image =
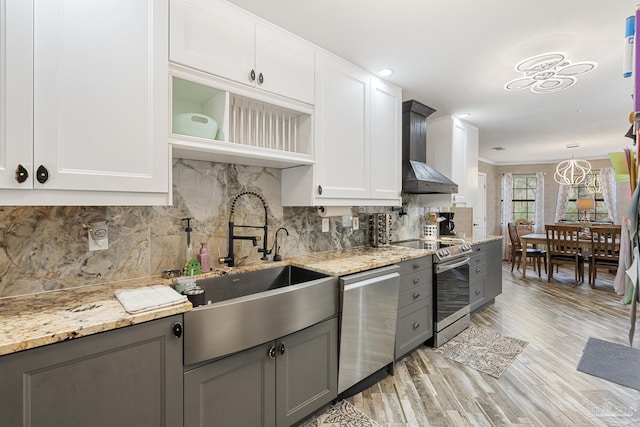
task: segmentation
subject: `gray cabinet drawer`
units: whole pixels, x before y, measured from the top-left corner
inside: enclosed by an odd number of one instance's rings
[[[432,283],[426,283],[421,285],[407,291],[399,293],[398,304],[398,309],[402,308],[410,304],[421,300],[432,295]]]
[[[414,273],[423,270],[432,268],[432,256],[426,256],[424,257],[418,258],[400,263],[400,275],[402,276]]]
[[[471,264],[469,273],[470,279],[472,281],[477,278],[486,275],[487,271],[487,265],[486,263],[483,263],[479,264]]]
[[[473,268],[474,265],[485,263],[487,262],[487,252],[485,251],[481,251],[483,252],[475,253],[471,255],[470,264]]]
[[[480,306],[484,303],[485,298],[485,294],[486,276],[482,276],[470,281],[470,306],[471,311]]]
[[[431,285],[433,280],[432,273],[432,269],[428,269],[404,276],[400,276],[400,286],[399,291],[402,293],[421,286],[427,284]]]
[[[433,317],[432,298],[426,298],[399,310],[398,313],[395,349],[395,355],[396,359],[405,354],[433,336]]]

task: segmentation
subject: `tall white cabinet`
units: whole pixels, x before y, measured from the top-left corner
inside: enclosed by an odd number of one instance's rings
[[[451,116],[446,116],[427,121],[428,132],[427,143],[427,160],[442,173],[458,185],[458,193],[452,195],[451,203],[455,206],[466,207],[475,207],[478,188],[478,155],[479,133],[478,128],[458,118]]]
[[[73,205],[78,204],[167,204],[169,200],[169,153],[166,140],[168,105],[167,65],[168,1],[132,2],[125,0],[102,0],[90,1],[0,0],[1,7],[0,100],[0,196],[4,205],[35,204]]]
[[[314,120],[314,142],[315,164],[311,166],[301,166],[282,170],[282,201],[284,206],[350,206],[357,205],[396,206],[401,204],[401,110],[402,96],[401,89],[376,78],[360,68],[328,53],[318,52],[316,56],[316,94]]]

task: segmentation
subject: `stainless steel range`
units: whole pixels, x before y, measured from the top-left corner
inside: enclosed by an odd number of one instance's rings
[[[473,251],[470,245],[459,239],[439,240],[437,249],[433,247],[434,242],[417,240],[394,243],[398,245],[426,249],[434,249],[435,253],[433,257],[434,266],[433,271],[434,319],[434,347],[439,347],[465,329],[470,325],[469,256]]]

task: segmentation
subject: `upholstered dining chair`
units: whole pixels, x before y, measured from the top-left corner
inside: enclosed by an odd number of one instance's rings
[[[517,268],[519,271],[522,258],[525,257],[524,268],[527,268],[527,259],[531,258],[533,261],[534,272],[537,264],[537,269],[539,277],[541,277],[541,260],[544,261],[545,273],[547,272],[547,253],[545,250],[530,248],[523,248],[518,233],[518,223],[514,221],[515,222],[508,223],[508,230],[512,248],[511,251],[511,272],[512,271],[517,260]]]
[[[585,258],[581,253],[578,240],[580,227],[571,225],[545,225],[549,265],[548,272],[548,282],[553,278],[553,266],[566,265],[570,265],[574,267],[576,284],[584,281],[584,268]]]
[[[596,276],[598,266],[605,267],[611,270],[617,270],[620,252],[621,230],[621,225],[613,225],[609,226],[591,226],[591,253],[589,257],[589,284],[594,288]]]

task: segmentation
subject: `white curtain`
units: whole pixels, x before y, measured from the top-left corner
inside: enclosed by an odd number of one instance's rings
[[[545,223],[544,214],[544,172],[537,172],[536,175],[535,207],[535,222],[534,233],[544,233],[545,231],[544,227]]]
[[[502,235],[506,237],[502,239],[503,247],[503,259],[507,259],[507,250],[509,238],[508,237],[508,223],[513,220],[513,205],[512,201],[513,193],[513,177],[511,173],[505,173],[502,178],[503,211],[501,217],[501,223]]]
[[[566,210],[569,199],[571,187],[568,185],[560,184],[559,186],[557,202],[556,207],[555,222],[560,222],[562,219]]]
[[[605,205],[609,215],[614,224],[618,223],[617,200],[615,173],[613,168],[604,168],[600,170],[599,177],[600,182]]]

